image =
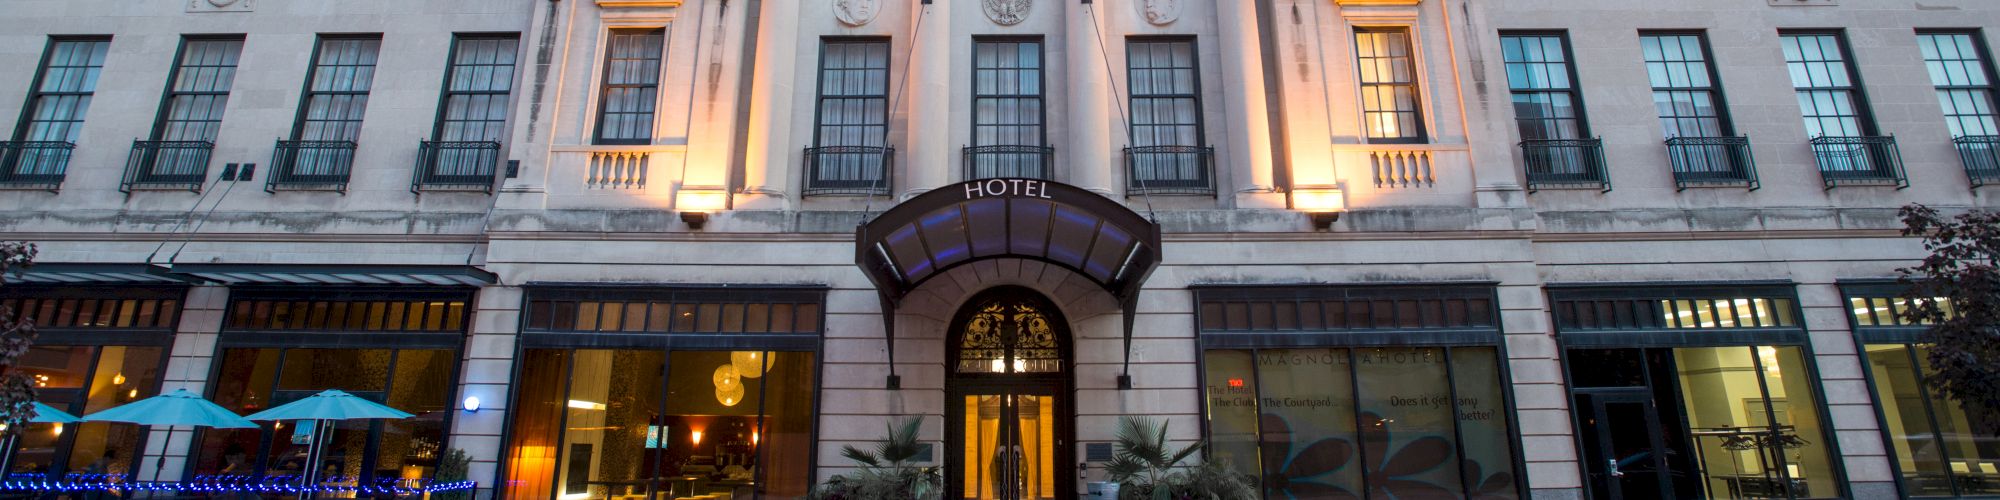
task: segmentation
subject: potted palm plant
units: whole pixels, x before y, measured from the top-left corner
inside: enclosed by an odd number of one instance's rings
[[[909,417],[887,425],[887,435],[872,451],[846,446],[842,448],[842,455],[855,463],[859,469],[851,474],[834,476],[811,490],[810,497],[815,500],[935,500],[941,497],[943,480],[942,471],[936,466],[924,466],[915,462],[924,449],[918,439],[921,422],[920,417]]]
[[[1198,442],[1174,451],[1167,440],[1168,425],[1149,418],[1122,417],[1115,438],[1113,459],[1105,466],[1110,479],[1120,485],[1119,494],[1120,500],[1246,500],[1256,498],[1256,491],[1251,485],[1252,479],[1228,469],[1225,464],[1211,461],[1195,465],[1181,465],[1203,448],[1205,442]]]

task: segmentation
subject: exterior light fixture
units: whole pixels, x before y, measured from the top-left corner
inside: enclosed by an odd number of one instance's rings
[[[680,213],[680,218],[690,229],[701,230],[709,218],[709,213],[701,211],[684,211]]]
[[[466,396],[462,402],[462,407],[464,411],[471,413],[476,413],[480,408],[480,399],[476,396]]]
[[[1329,211],[1327,212],[1313,212],[1309,214],[1315,230],[1329,230],[1334,222],[1338,221],[1340,216],[1340,212]]]
[[[1307,212],[1314,230],[1329,230],[1334,222],[1338,221],[1341,213],[1346,209],[1344,191],[1338,185],[1322,185],[1320,186],[1295,186],[1291,192],[1291,204],[1294,209]]]
[[[714,212],[726,209],[728,204],[728,190],[720,186],[683,186],[675,195],[675,208],[681,211],[680,218],[690,229],[701,230]]]

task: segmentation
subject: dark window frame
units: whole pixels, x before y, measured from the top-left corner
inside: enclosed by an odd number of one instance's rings
[[[94,97],[96,87],[93,84],[91,92],[46,92],[41,90],[44,85],[56,46],[68,42],[100,42],[108,44],[114,39],[112,35],[60,35],[48,37],[45,43],[24,104],[13,135],[14,141],[27,141],[31,126],[38,107],[37,102],[45,96],[73,96]],[[85,119],[81,118],[74,120],[76,127],[81,127]],[[98,66],[100,74],[104,66]]]
[[[1675,120],[1711,118],[1717,121],[1719,133],[1716,137],[1735,137],[1736,131],[1725,89],[1715,63],[1715,54],[1706,30],[1643,30],[1639,32],[1642,39],[1649,37],[1691,37],[1695,38],[1701,51],[1702,65],[1707,74],[1709,85],[1705,87],[1657,87],[1649,86],[1656,95],[1661,92],[1678,93],[1688,93],[1705,92],[1709,94],[1716,111],[1716,116],[1711,117],[1693,116],[1673,116]],[[1648,64],[1655,62],[1687,64],[1691,61],[1683,60],[1643,61]],[[1667,136],[1663,126],[1662,138],[1669,139],[1684,137],[1697,137],[1688,135]],[[1666,120],[1670,117],[1660,116],[1660,120]]]
[[[469,334],[477,311],[477,290],[469,287],[431,287],[421,288],[357,287],[309,288],[285,286],[244,286],[233,288],[228,304],[223,310],[223,323],[216,345],[227,348],[373,348],[396,349],[461,349]],[[398,302],[421,301],[456,301],[464,303],[464,315],[459,330],[445,329],[418,331],[308,328],[250,328],[230,325],[240,303],[283,301],[310,303],[361,303],[375,301]]]
[[[891,97],[898,82],[893,80],[894,40],[888,36],[822,36],[820,40],[815,76],[812,143],[806,149],[801,174],[802,191],[806,196],[825,195],[887,195],[894,172],[894,148],[889,138],[893,126]],[[877,94],[846,91],[840,94],[828,94],[827,83],[834,73],[871,73],[880,71],[883,92]],[[849,50],[872,50],[878,45],[884,56],[881,68],[849,66],[830,68],[828,62],[836,46]],[[838,113],[852,123],[827,123],[829,102],[857,102],[865,110],[871,101],[879,102],[880,116],[850,116],[846,113]],[[828,139],[828,129],[859,131],[859,143]],[[873,169],[876,178],[867,178]],[[861,82],[865,89],[867,77]]]
[[[1140,124],[1137,119],[1127,120],[1134,147],[1155,146],[1175,146],[1202,147],[1207,146],[1203,92],[1201,79],[1200,46],[1197,37],[1192,35],[1140,35],[1126,37],[1127,63],[1128,110],[1136,110],[1141,99],[1187,100],[1195,111],[1193,123],[1158,123]],[[1134,73],[1144,70],[1183,70],[1190,70],[1193,75],[1191,79],[1192,89],[1191,93],[1141,93],[1131,90],[1135,86],[1131,84]],[[1160,66],[1139,67],[1130,63],[1133,49],[1141,44],[1179,44],[1185,43],[1191,56],[1188,67]],[[1137,144],[1138,138],[1144,135],[1137,131],[1142,127],[1194,127],[1195,139],[1194,144]]]
[[[1048,134],[1048,93],[1047,84],[1048,62],[1047,58],[1048,48],[1045,38],[1040,36],[974,36],[972,42],[974,56],[970,62],[972,88],[969,92],[973,109],[968,113],[971,126],[971,140],[973,147],[992,146],[1016,146],[1049,147]],[[1038,54],[1035,67],[1030,68],[1023,66],[982,68],[976,56],[979,45],[988,43],[1011,44],[1035,44]],[[977,110],[982,99],[1006,100],[1022,100],[1031,99],[1038,103],[1037,121],[1031,124],[1013,123],[981,123],[981,115]],[[979,92],[977,83],[981,70],[990,71],[1034,71],[1037,76],[1037,92],[1033,94],[983,94]],[[988,144],[979,142],[979,128],[984,127],[1021,127],[1032,126],[1037,129],[1037,144]]]
[[[1865,383],[1868,387],[1872,408],[1879,422],[1888,422],[1885,407],[1878,396],[1877,383],[1867,347],[1871,345],[1901,345],[1909,348],[1913,363],[1925,362],[1920,358],[1915,358],[1914,347],[1923,345],[1922,337],[1930,325],[1882,324],[1877,320],[1875,325],[1862,325],[1853,310],[1849,306],[1856,299],[1897,299],[1908,288],[1893,279],[1860,279],[1856,280],[1839,280],[1835,283],[1840,289],[1842,307],[1848,309],[1847,319]],[[1900,495],[1906,498],[1914,496],[1905,478],[1901,459],[1897,456],[1893,445],[1895,438],[1888,425],[1879,425],[1878,430],[1885,446],[1885,452]],[[1932,389],[1926,381],[1922,370],[1916,370],[1926,415],[1932,420],[1928,424],[1932,435],[1938,433],[1937,414],[1932,408]],[[1954,498],[1968,496],[1954,480],[1948,482],[1955,493],[1953,497],[1927,497],[1932,498]],[[1950,479],[1955,473],[1948,468],[1944,471]],[[1942,452],[1949,453],[1949,448],[1941,447]]]
[[[433,128],[429,138],[433,141],[445,141],[444,135],[450,123],[484,123],[488,126],[498,125],[501,129],[500,137],[492,141],[504,144],[508,141],[506,124],[513,118],[512,109],[514,82],[519,77],[520,33],[512,32],[469,32],[452,34],[452,40],[448,53]],[[507,80],[507,87],[505,91],[482,90],[453,90],[453,84],[459,68],[468,66],[491,67],[503,66],[499,64],[480,64],[460,65],[459,54],[465,41],[512,41],[516,46],[514,57],[507,65],[511,76]],[[456,96],[498,96],[504,99],[502,106],[507,112],[495,125],[492,120],[480,119],[452,120],[450,116],[452,98]]]
[[[652,122],[657,122],[659,115],[660,86],[664,79],[668,33],[665,27],[619,27],[605,30],[606,41],[599,61],[603,66],[598,73],[599,80],[594,89],[597,95],[596,109],[592,137],[594,145],[647,145],[652,143],[653,137],[658,131]],[[653,98],[649,110],[642,112],[622,112],[614,113],[609,110],[610,95],[614,89],[628,89],[653,89]],[[645,126],[646,138],[605,137],[607,118],[613,114],[648,116],[649,123]],[[660,69],[649,75],[650,83],[612,83],[614,60],[619,61],[651,61]],[[657,32],[661,43],[646,48],[653,51],[649,55],[654,57],[624,58],[615,58],[617,38],[621,33],[625,35],[650,36]]]
[[[1879,126],[1873,112],[1872,102],[1869,98],[1865,83],[1858,69],[1854,51],[1844,29],[1785,29],[1779,31],[1781,46],[1794,37],[1831,37],[1841,52],[1840,67],[1844,68],[1850,85],[1830,87],[1799,87],[1796,81],[1791,82],[1795,94],[1803,92],[1846,92],[1852,101],[1855,113],[1851,118],[1855,120],[1859,137],[1880,136]],[[1844,119],[1844,115],[1819,115],[1810,110],[1800,109],[1805,120],[1820,120],[1824,118]],[[1802,63],[1832,63],[1825,60],[1806,60]],[[1822,133],[1821,137],[1837,137]],[[1794,61],[1786,60],[1788,66]]]
[[[1991,109],[1986,115],[1972,114],[1954,114],[1949,110],[1945,110],[1945,116],[1948,122],[1955,121],[1967,116],[1983,116],[2000,126],[2000,70],[1996,70],[1992,52],[1981,28],[1958,29],[1939,29],[1923,28],[1915,31],[1918,38],[1937,36],[1965,36],[1969,38],[1974,52],[1972,61],[1981,64],[1987,84],[1982,86],[1974,85],[1937,85],[1933,80],[1933,86],[1938,92],[1959,91],[1983,92]],[[1952,134],[1954,138],[1967,137],[2000,135],[2000,130],[1989,130],[1987,134]],[[1966,59],[1954,59],[1954,61],[1969,61]],[[1931,59],[1925,58],[1926,64],[1930,63]]]
[[[313,98],[321,96],[359,96],[365,98],[371,97],[376,68],[379,64],[380,44],[383,40],[383,35],[379,34],[320,34],[315,38],[314,47],[308,62],[308,70],[302,86],[301,96],[289,135],[290,141],[312,141],[335,140],[320,138],[306,139],[304,135],[309,121],[330,122],[353,122],[357,128],[355,136],[351,141],[358,142],[360,136],[358,128],[365,118],[367,104],[363,104],[362,119],[352,120],[310,120]],[[339,41],[367,41],[372,40],[378,43],[376,52],[377,64],[369,64],[370,72],[368,90],[360,91],[347,90],[341,91],[317,91],[313,89],[315,81],[324,68],[337,67],[350,67],[346,65],[321,65],[320,60],[323,50],[328,42]]]
[[[1416,27],[1412,25],[1371,25],[1354,27],[1350,40],[1355,48],[1354,63],[1356,67],[1355,78],[1361,122],[1360,134],[1366,144],[1428,144],[1431,140],[1426,111],[1424,65],[1418,52]],[[1410,80],[1404,81],[1367,82],[1359,68],[1371,59],[1388,59],[1392,64],[1396,57],[1392,55],[1365,58],[1360,51],[1361,37],[1368,34],[1402,34],[1405,40],[1404,48],[1408,53],[1407,58],[1410,69]],[[1371,105],[1365,97],[1370,87],[1390,88],[1407,87],[1411,96],[1411,109],[1370,110]],[[1411,125],[1415,127],[1414,131],[1401,131],[1398,137],[1372,137],[1370,130],[1370,116],[1381,114],[1399,115],[1406,112],[1412,116]]]
[[[1559,138],[1549,137],[1543,139],[1558,139],[1581,140],[1593,137],[1580,79],[1577,72],[1575,54],[1568,30],[1503,30],[1498,33],[1503,45],[1508,38],[1557,38],[1564,59],[1560,62],[1569,80],[1569,86],[1562,88],[1546,88],[1520,89],[1514,88],[1510,77],[1509,86],[1510,96],[1553,94],[1568,95],[1575,110],[1577,137]],[[1506,61],[1503,49],[1503,67],[1516,64],[1552,64],[1547,61]],[[1515,119],[1516,131],[1525,139],[1523,120],[1517,112]],[[1560,121],[1560,118],[1538,118],[1533,121]]]
[[[234,88],[233,75],[231,85],[227,90],[215,91],[180,91],[176,89],[181,80],[183,70],[187,68],[185,61],[186,52],[191,44],[202,42],[238,42],[238,64],[226,66],[233,72],[239,68],[241,51],[247,43],[247,36],[242,34],[220,34],[216,35],[185,35],[180,39],[166,83],[154,122],[148,136],[150,141],[181,140],[198,140],[212,143],[217,140],[224,117],[219,115],[210,120],[174,120],[172,116],[177,98],[185,96],[214,96],[223,99],[226,112],[226,102]],[[166,138],[168,131],[174,122],[198,122],[209,122],[216,130],[207,139]],[[220,68],[225,66],[198,65],[199,68]]]
[[[843,128],[878,128],[882,130],[880,147],[888,147],[887,137],[890,126],[889,100],[894,82],[889,81],[893,71],[893,39],[887,36],[827,36],[820,39],[818,63],[815,72],[816,73],[813,127],[812,147],[844,146],[867,146],[867,144],[828,144],[823,130],[830,127]],[[880,70],[883,76],[884,85],[882,94],[861,94],[847,93],[831,96],[826,93],[826,80],[829,71],[874,71],[878,68],[829,68],[826,63],[829,46],[846,44],[861,45],[882,44],[889,56]],[[825,124],[825,105],[828,100],[870,100],[881,99],[883,111],[879,124]]]

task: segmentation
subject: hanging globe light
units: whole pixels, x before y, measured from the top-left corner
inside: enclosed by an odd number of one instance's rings
[[[741,402],[745,393],[744,387],[740,384],[735,384],[727,388],[718,387],[716,393],[716,397],[719,403],[726,407],[732,407]]]
[[[736,351],[731,353],[731,361],[737,372],[742,378],[760,378],[772,364],[771,356],[761,351]]]
[[[716,369],[713,374],[712,380],[718,391],[734,388],[740,391],[741,385],[741,381],[739,373],[733,364],[723,364]]]

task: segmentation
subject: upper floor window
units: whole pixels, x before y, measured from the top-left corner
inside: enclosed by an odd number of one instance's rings
[[[1358,28],[1355,33],[1356,49],[1365,133],[1372,143],[1422,143],[1427,137],[1422,121],[1417,72],[1409,29],[1400,27],[1383,28]]]
[[[596,144],[647,144],[651,142],[659,86],[665,35],[664,28],[647,29],[611,29],[600,93],[599,113],[596,140]]]
[[[1131,143],[1126,156],[1129,178],[1128,193],[1148,193],[1212,194],[1214,190],[1211,177],[1212,151],[1205,142],[1200,95],[1199,70],[1194,38],[1135,38],[1128,42],[1128,76]]]
[[[22,126],[16,130],[16,140],[37,141],[75,142],[92,99],[107,54],[110,41],[108,37],[88,38],[60,38],[52,40],[44,56],[37,80],[30,94]]]
[[[1046,146],[1042,41],[1029,39],[983,39],[974,41],[973,146],[965,153],[969,178],[1014,177],[1050,178],[1053,154]]]
[[[1582,109],[1565,35],[1553,33],[1502,34],[1501,40],[1504,60],[1518,128],[1523,140],[1566,140],[1581,139],[1588,136],[1588,125]]]
[[[1712,70],[1705,36],[1693,33],[1663,33],[1641,35],[1642,49],[1655,104],[1665,137],[1669,139],[1681,137],[1720,137],[1732,135],[1731,127],[1726,117],[1726,109]]]
[[[890,42],[886,39],[830,39],[822,42],[813,148],[807,151],[805,191],[809,194],[887,194],[888,165],[891,154],[886,145],[888,129]]]
[[[464,35],[456,38],[447,72],[447,81],[433,138],[439,141],[462,142],[501,142],[504,138],[519,42],[515,35]]]
[[[1990,56],[1977,38],[1978,32],[1923,32],[1918,34],[1918,41],[1931,80],[1936,89],[1938,100],[1947,118],[1947,124],[1953,137],[1984,136],[2000,136],[2000,127],[1996,127],[1995,95]]]
[[[308,86],[299,120],[293,134],[295,140],[320,141],[357,141],[369,97],[381,42],[379,36],[364,37],[323,37],[320,41],[308,78]]]
[[[230,93],[244,41],[241,37],[223,39],[190,38],[183,40],[163,105],[163,113],[152,134],[154,141],[215,141]]]
[[[1870,121],[1866,102],[1860,91],[1851,61],[1845,53],[1847,45],[1839,33],[1787,33],[1782,36],[1782,48],[1805,122],[1808,137],[1854,137],[1874,135],[1874,124]]]

